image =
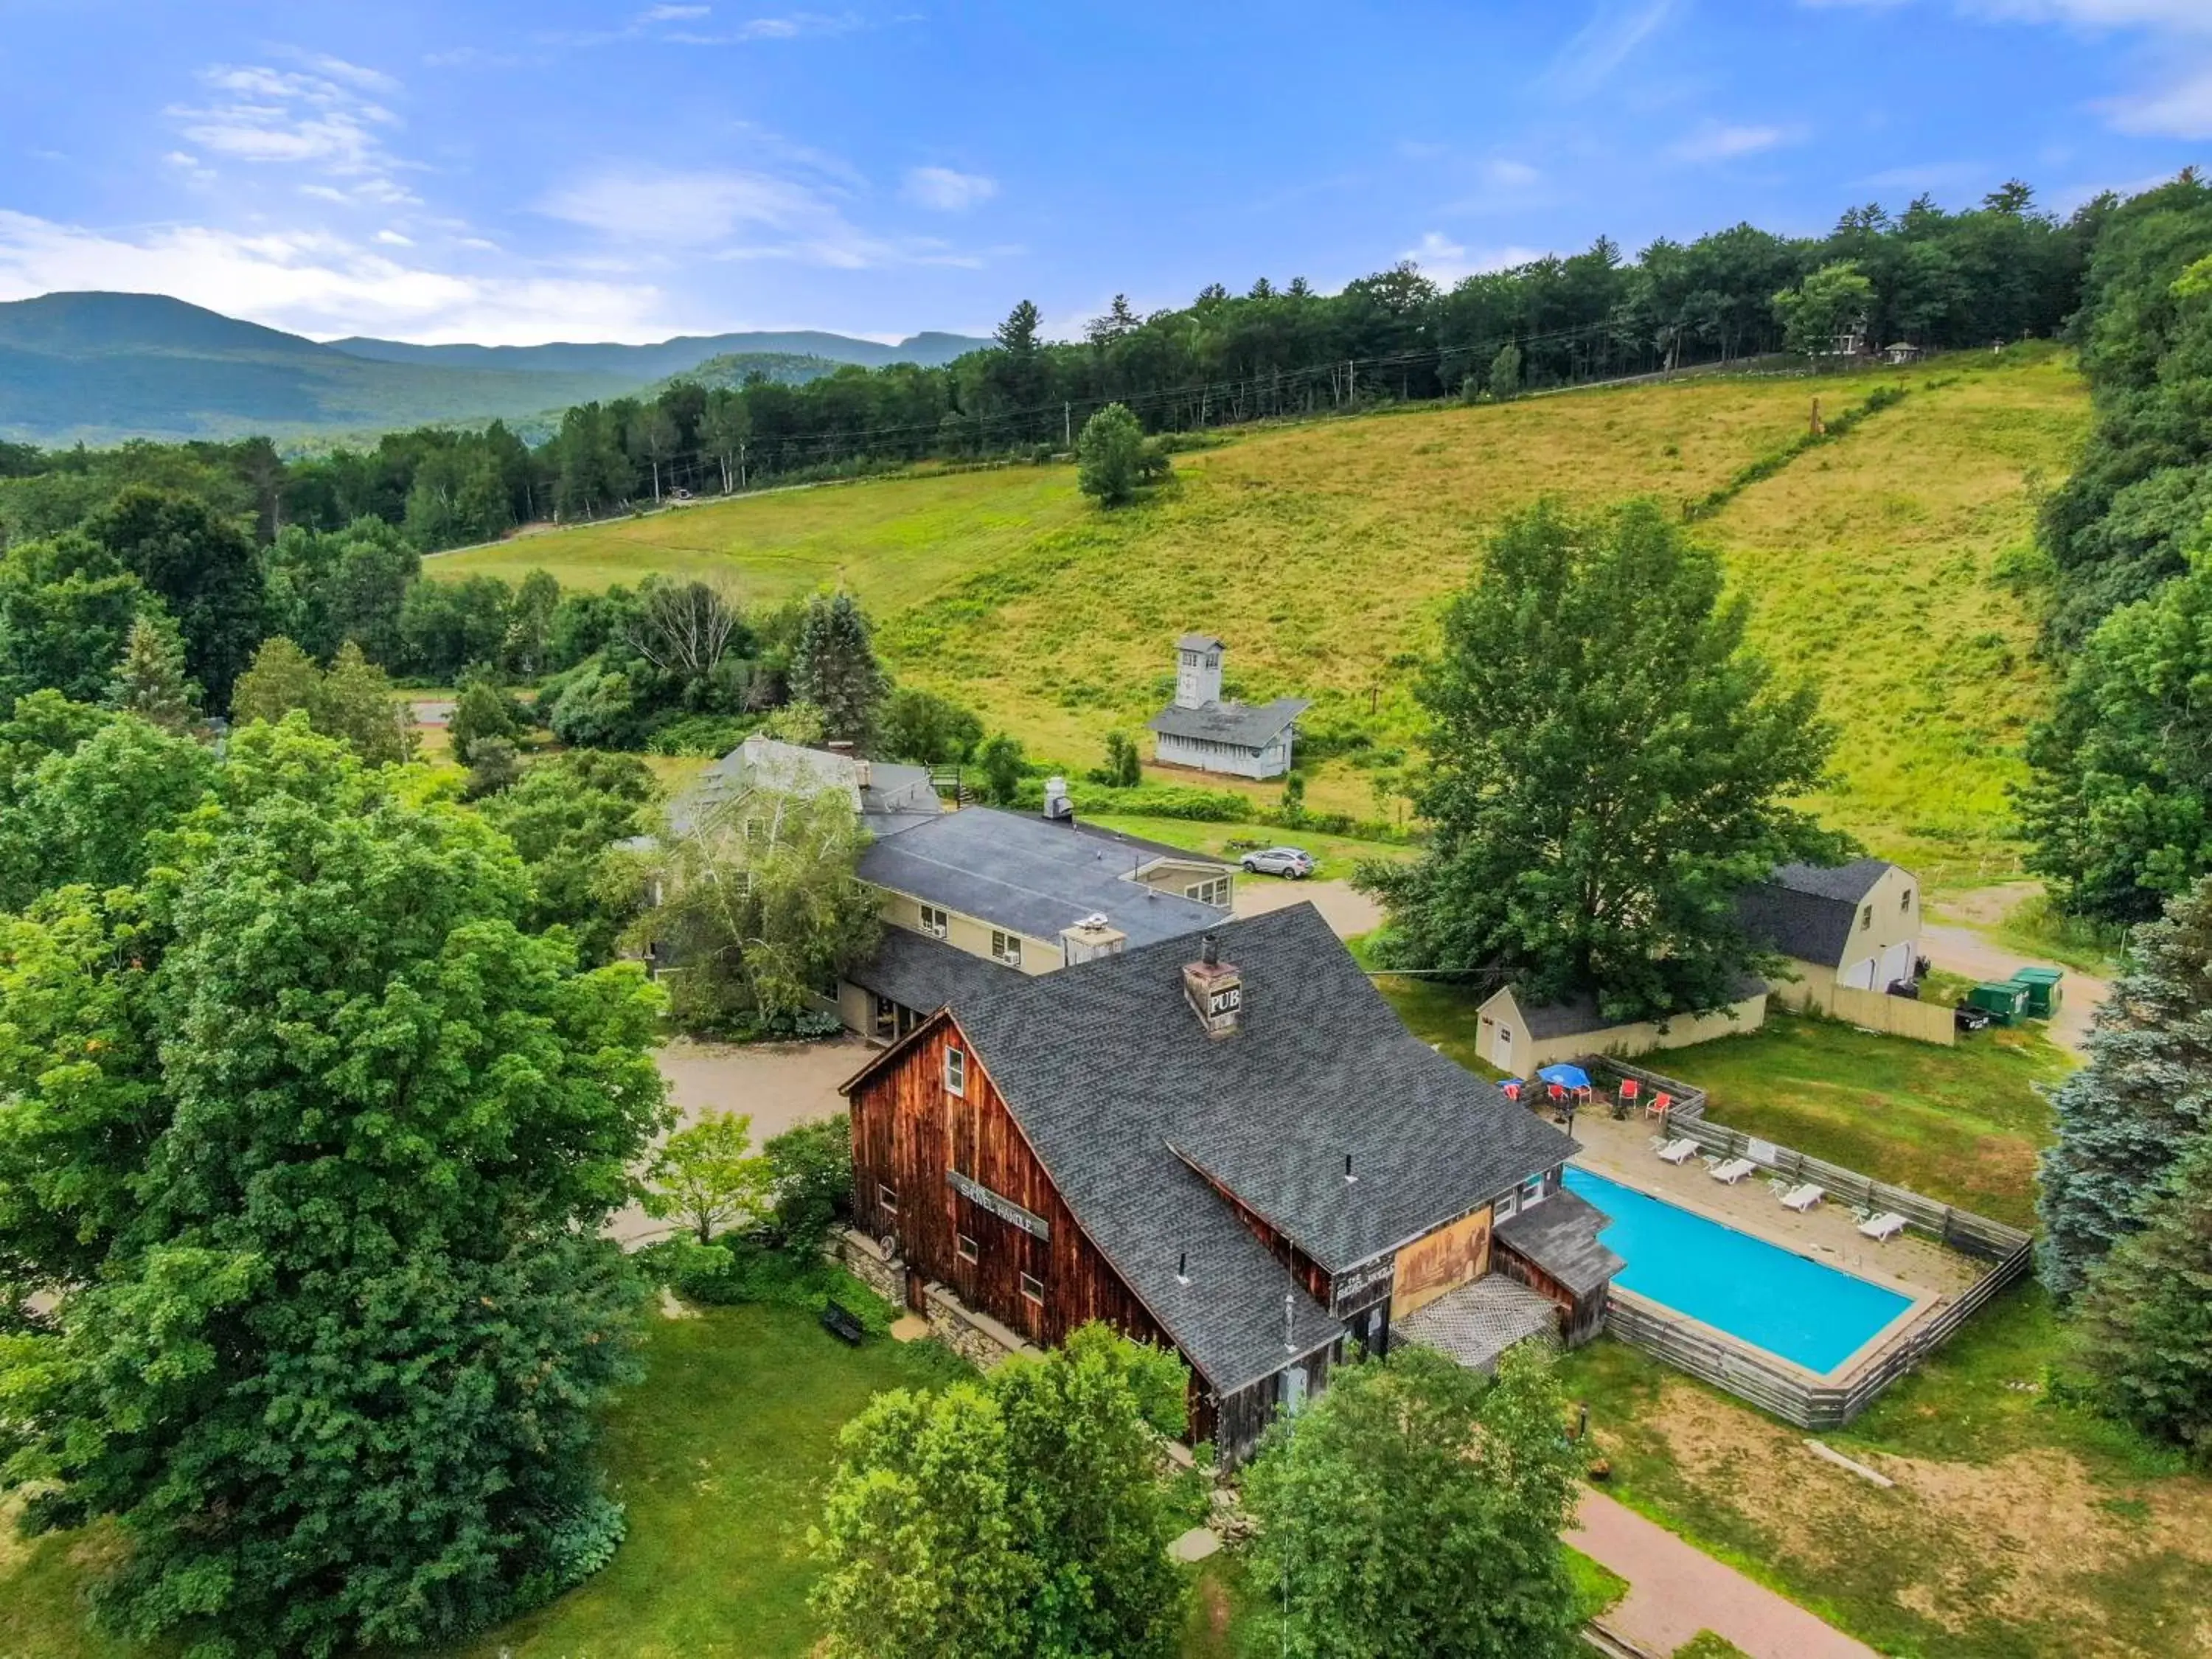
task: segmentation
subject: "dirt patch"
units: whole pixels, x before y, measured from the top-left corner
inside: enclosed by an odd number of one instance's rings
[[[2160,1481],[2155,1512],[2129,1491],[2097,1482],[2073,1455],[2050,1448],[2017,1453],[1985,1465],[1905,1456],[1853,1446],[1850,1455],[1895,1480],[1895,1489],[1880,1490],[1815,1457],[1797,1431],[1717,1401],[1687,1384],[1668,1382],[1631,1432],[1661,1441],[1689,1492],[1723,1526],[1758,1538],[1764,1559],[1793,1563],[1795,1582],[1851,1583],[1861,1595],[1872,1589],[1935,1628],[1964,1638],[1999,1625],[2021,1634],[2021,1652],[2124,1656],[2147,1651],[2135,1608],[2115,1606],[2109,1587],[2136,1575],[2147,1556],[2163,1555],[2182,1573],[2212,1581],[2212,1482]],[[2212,1633],[2192,1607],[2197,1629],[2162,1631],[2160,1651],[2212,1654]]]

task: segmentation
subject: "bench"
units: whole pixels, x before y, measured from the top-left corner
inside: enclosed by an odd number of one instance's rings
[[[849,1345],[859,1346],[866,1336],[865,1327],[854,1314],[833,1300],[826,1304],[819,1321],[824,1328]]]

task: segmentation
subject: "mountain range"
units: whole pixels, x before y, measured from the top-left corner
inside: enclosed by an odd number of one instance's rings
[[[282,441],[372,433],[432,422],[502,419],[537,426],[569,404],[631,394],[714,358],[714,380],[742,377],[750,356],[774,379],[808,378],[846,364],[943,363],[989,342],[947,333],[921,333],[895,345],[819,331],[757,331],[676,338],[655,343],[564,343],[533,346],[420,345],[362,337],[322,343],[159,295],[80,291],[0,303],[0,437],[42,444],[106,443],[133,437],[224,439],[263,433]]]

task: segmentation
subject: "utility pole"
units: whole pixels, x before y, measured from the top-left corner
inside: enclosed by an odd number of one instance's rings
[[[1072,402],[1063,400],[1063,413],[1064,448],[1073,449],[1072,425]]]

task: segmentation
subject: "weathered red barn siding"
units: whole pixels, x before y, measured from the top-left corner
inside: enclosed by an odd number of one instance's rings
[[[1091,1319],[1103,1321],[1136,1339],[1172,1347],[1172,1341],[1080,1229],[954,1020],[948,1015],[927,1026],[853,1091],[850,1103],[855,1169],[854,1209],[859,1224],[873,1235],[893,1234],[908,1266],[951,1289],[963,1304],[994,1317],[1039,1345],[1055,1345]],[[946,1180],[952,1170],[1047,1222],[1050,1237],[1042,1241],[960,1194]],[[944,1087],[945,1050],[955,1045],[968,1056],[964,1095],[955,1097]],[[1021,1293],[1024,1272],[1041,1281],[1046,1291],[1042,1305]],[[956,1238],[963,1232],[980,1244],[978,1261],[960,1260]],[[881,1208],[878,1184],[890,1185],[898,1195],[896,1216]]]

